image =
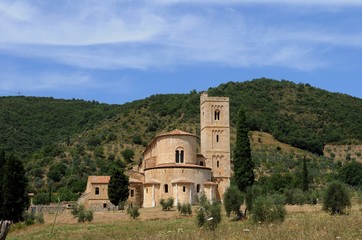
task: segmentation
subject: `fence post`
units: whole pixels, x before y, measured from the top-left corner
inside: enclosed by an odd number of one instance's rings
[[[11,224],[11,221],[7,221],[7,220],[4,221],[0,220],[0,240],[5,240],[8,232],[10,228]]]

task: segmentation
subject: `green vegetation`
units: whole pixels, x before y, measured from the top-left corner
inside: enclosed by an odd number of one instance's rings
[[[76,205],[78,206],[74,206],[71,213],[72,213],[73,216],[77,218],[79,223],[82,222],[82,223],[87,222],[92,222],[93,220],[93,211],[91,210],[85,210],[84,206],[82,205]]]
[[[239,220],[241,218],[241,214],[240,207],[243,203],[244,202],[244,198],[242,194],[239,189],[235,186],[229,186],[231,187],[227,188],[224,194],[224,202],[223,202],[227,217],[230,217],[230,215],[232,212],[236,214],[238,217]]]
[[[166,199],[168,200],[161,199],[160,202],[161,207],[162,205],[162,210],[165,211],[169,211],[173,206],[174,200],[171,196],[171,198]]]
[[[131,218],[134,219],[135,219],[140,216],[139,207],[135,205],[130,205],[127,210],[127,214],[130,215]]]
[[[249,130],[246,124],[246,120],[245,113],[243,107],[240,107],[238,114],[236,133],[236,141],[235,145],[233,158],[234,166],[234,173],[233,177],[238,187],[241,192],[246,192],[246,189],[254,184],[255,177],[254,174],[254,163],[251,156],[250,142],[248,134]]]
[[[260,223],[283,222],[285,219],[286,215],[286,211],[283,202],[280,202],[278,198],[274,198],[267,196],[260,196],[255,199],[255,201],[253,204],[252,213],[251,217],[253,222],[256,223]]]
[[[0,151],[0,167],[1,173],[0,177],[1,201],[0,219],[9,220],[16,222],[23,220],[23,214],[29,205],[29,200],[27,194],[27,188],[28,182],[25,176],[25,171],[22,162],[16,157],[12,154],[9,155],[4,152]]]
[[[192,213],[192,205],[189,203],[181,203],[183,204],[178,203],[177,208],[178,212],[182,215],[191,215]]]
[[[201,194],[199,202],[200,202],[196,217],[197,223],[197,225],[201,228],[206,228],[206,229],[214,231],[222,220],[221,213],[221,204],[215,201],[211,203],[209,202],[204,194]]]
[[[120,202],[123,202],[127,200],[129,195],[129,191],[128,186],[129,188],[129,180],[128,176],[125,175],[123,170],[120,168],[115,168],[112,175],[111,176],[110,181],[108,187],[108,193],[109,199],[113,205],[118,206]]]
[[[349,192],[347,188],[341,183],[336,181],[329,184],[324,194],[323,203],[323,210],[324,210],[331,213],[332,215],[337,214],[345,214],[347,208],[351,207],[351,197]]]
[[[58,100],[51,98],[23,97],[0,97],[0,147],[19,155],[23,162],[30,185],[28,190],[44,198],[44,193],[48,193],[48,200],[59,199],[75,199],[85,188],[88,175],[110,175],[115,165],[125,170],[139,161],[144,148],[157,134],[178,128],[198,135],[199,113],[199,92],[193,91],[188,94],[176,94],[154,95],[144,99],[121,105],[110,105],[78,100]],[[287,81],[278,81],[267,79],[259,79],[240,83],[230,82],[208,90],[210,96],[230,96],[232,134],[231,138],[232,148],[235,152],[235,128],[238,118],[238,110],[242,104],[245,111],[246,127],[253,131],[257,130],[270,133],[279,141],[318,154],[322,153],[323,146],[327,143],[360,143],[362,138],[362,115],[357,113],[362,112],[362,100],[338,93],[331,93],[303,84],[297,84]],[[336,174],[343,165],[335,162],[330,158],[294,151],[286,152],[282,146],[267,147],[268,143],[261,137],[255,142],[263,147],[257,149],[252,146],[251,157],[255,165],[255,176],[259,184],[269,186],[264,188],[282,192],[284,188],[302,189],[302,159],[305,154],[308,158],[308,178],[311,191],[337,178]],[[338,176],[343,182],[355,184],[362,178],[344,179],[342,171]],[[131,158],[123,154],[128,149],[135,155]],[[350,155],[351,160],[347,163],[353,163],[354,155]],[[334,149],[330,149],[331,154],[338,154]],[[71,193],[61,190],[66,186]],[[267,180],[273,180],[270,185]]]

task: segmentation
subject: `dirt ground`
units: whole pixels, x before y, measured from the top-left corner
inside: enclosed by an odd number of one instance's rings
[[[155,208],[140,208],[140,215],[139,219],[142,221],[143,220],[172,219],[181,217],[175,208],[170,211],[164,211],[159,207]],[[108,223],[118,221],[128,221],[130,218],[125,211],[112,211],[94,212],[94,216],[93,223]],[[77,223],[77,219],[71,214],[70,210],[66,211],[67,212],[56,214],[44,214],[44,219],[46,224],[50,224],[54,222],[56,216],[56,223],[65,224],[73,223]],[[321,211],[322,207],[321,205],[305,205],[301,206],[297,205],[287,205],[286,208],[287,212],[291,214],[296,213],[301,213],[316,212]],[[195,213],[197,209],[197,206],[193,206],[193,212]],[[241,208],[242,209],[246,208],[243,205]]]

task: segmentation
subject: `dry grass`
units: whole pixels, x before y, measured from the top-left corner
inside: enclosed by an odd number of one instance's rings
[[[222,223],[215,232],[210,232],[197,227],[195,221],[195,217],[180,217],[176,211],[164,212],[159,208],[149,209],[141,209],[141,218],[137,220],[131,220],[125,213],[119,212],[109,212],[95,213],[93,223],[79,224],[73,219],[69,213],[60,214],[55,229],[56,233],[52,239],[63,240],[100,239],[104,240],[111,239],[189,239],[298,239],[354,239],[362,239],[362,206],[355,206],[349,215],[343,216],[331,216],[321,211],[321,206],[287,206],[288,213],[286,221],[281,224],[264,225],[260,224],[254,225],[247,220],[238,222],[234,222],[229,219],[224,217]],[[51,231],[51,222],[55,217],[52,215],[45,215],[46,224],[42,225],[36,225],[11,232],[8,237],[9,240],[48,239]]]

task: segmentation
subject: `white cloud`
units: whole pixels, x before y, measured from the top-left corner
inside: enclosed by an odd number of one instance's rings
[[[57,5],[35,0],[32,5],[25,0],[0,2],[0,52],[26,58],[38,58],[82,68],[99,69],[114,69],[125,68],[138,69],[159,68],[200,63],[247,67],[252,66],[280,66],[301,69],[311,69],[324,66],[327,62],[316,55],[321,45],[327,45],[332,48],[337,46],[362,47],[362,35],[357,32],[340,33],[344,30],[334,32],[320,31],[323,26],[296,28],[292,25],[246,19],[243,13],[229,9],[236,4],[273,4],[335,6],[362,6],[362,1],[346,0],[347,1],[329,0],[314,1],[310,0],[202,0],[197,1],[183,0],[164,0],[132,2],[115,0],[109,1],[74,1],[66,0]],[[216,4],[225,6],[225,12],[219,7],[210,9],[195,7],[191,10],[178,9],[174,4],[211,6]],[[53,76],[54,82],[59,82],[60,80]]]

